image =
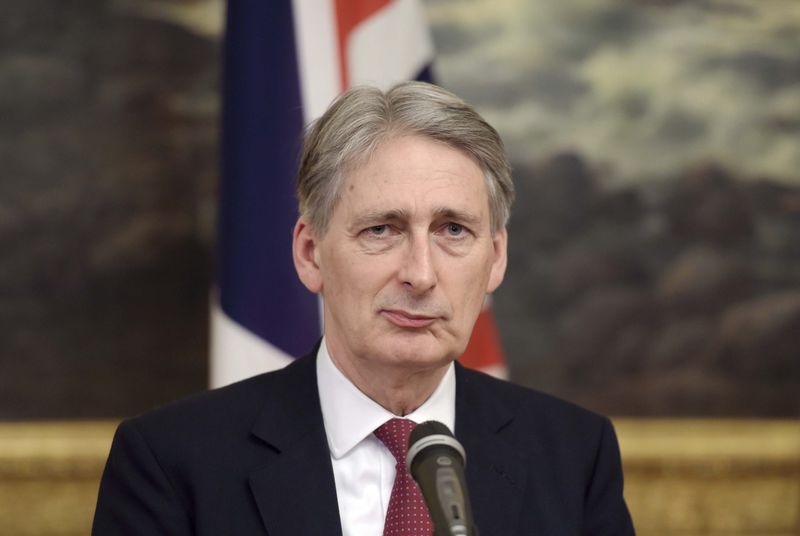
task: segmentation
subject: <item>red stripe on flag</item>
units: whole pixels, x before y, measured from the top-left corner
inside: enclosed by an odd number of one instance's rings
[[[393,0],[335,0],[335,4],[339,51],[339,55],[341,79],[341,90],[349,88],[348,62],[347,59],[347,42],[353,29],[368,18],[388,5]]]
[[[480,369],[492,366],[505,365],[505,361],[496,324],[490,308],[484,307],[480,313],[475,325],[469,342],[466,351],[459,360],[462,365],[472,368]]]

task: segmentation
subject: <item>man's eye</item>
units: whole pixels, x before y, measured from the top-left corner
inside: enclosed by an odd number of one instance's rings
[[[462,225],[455,223],[449,223],[446,227],[447,233],[452,236],[459,236],[464,233],[465,229]]]
[[[367,230],[368,233],[372,235],[379,236],[386,234],[388,230],[388,225],[378,225],[370,227]]]

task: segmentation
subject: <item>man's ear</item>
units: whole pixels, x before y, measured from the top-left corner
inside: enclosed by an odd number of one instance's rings
[[[313,293],[319,293],[322,289],[322,277],[320,268],[318,262],[318,249],[319,245],[310,225],[302,216],[298,220],[294,228],[293,235],[293,242],[292,247],[294,264],[298,275],[303,284]]]
[[[487,293],[491,293],[502,283],[506,269],[507,263],[507,245],[508,235],[507,230],[504,226],[502,229],[496,232],[492,238],[494,252],[488,284]]]

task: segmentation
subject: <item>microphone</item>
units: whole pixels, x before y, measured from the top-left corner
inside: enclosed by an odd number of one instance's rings
[[[434,536],[477,536],[477,529],[474,525],[464,476],[465,452],[462,445],[456,440],[446,425],[436,421],[427,421],[417,425],[410,435],[409,442],[409,449],[406,462],[411,475],[418,484],[429,510],[434,527]]]

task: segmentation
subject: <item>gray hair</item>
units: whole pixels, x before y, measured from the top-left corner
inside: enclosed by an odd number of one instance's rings
[[[489,199],[492,233],[497,232],[507,224],[514,195],[510,167],[500,135],[470,106],[453,94],[437,86],[422,82],[403,82],[385,92],[373,87],[355,87],[341,94],[320,118],[310,125],[305,136],[297,179],[297,191],[300,213],[320,236],[325,234],[334,208],[341,194],[341,188],[346,172],[366,162],[380,145],[390,139],[405,135],[420,135],[463,151],[477,162],[485,177]]]

